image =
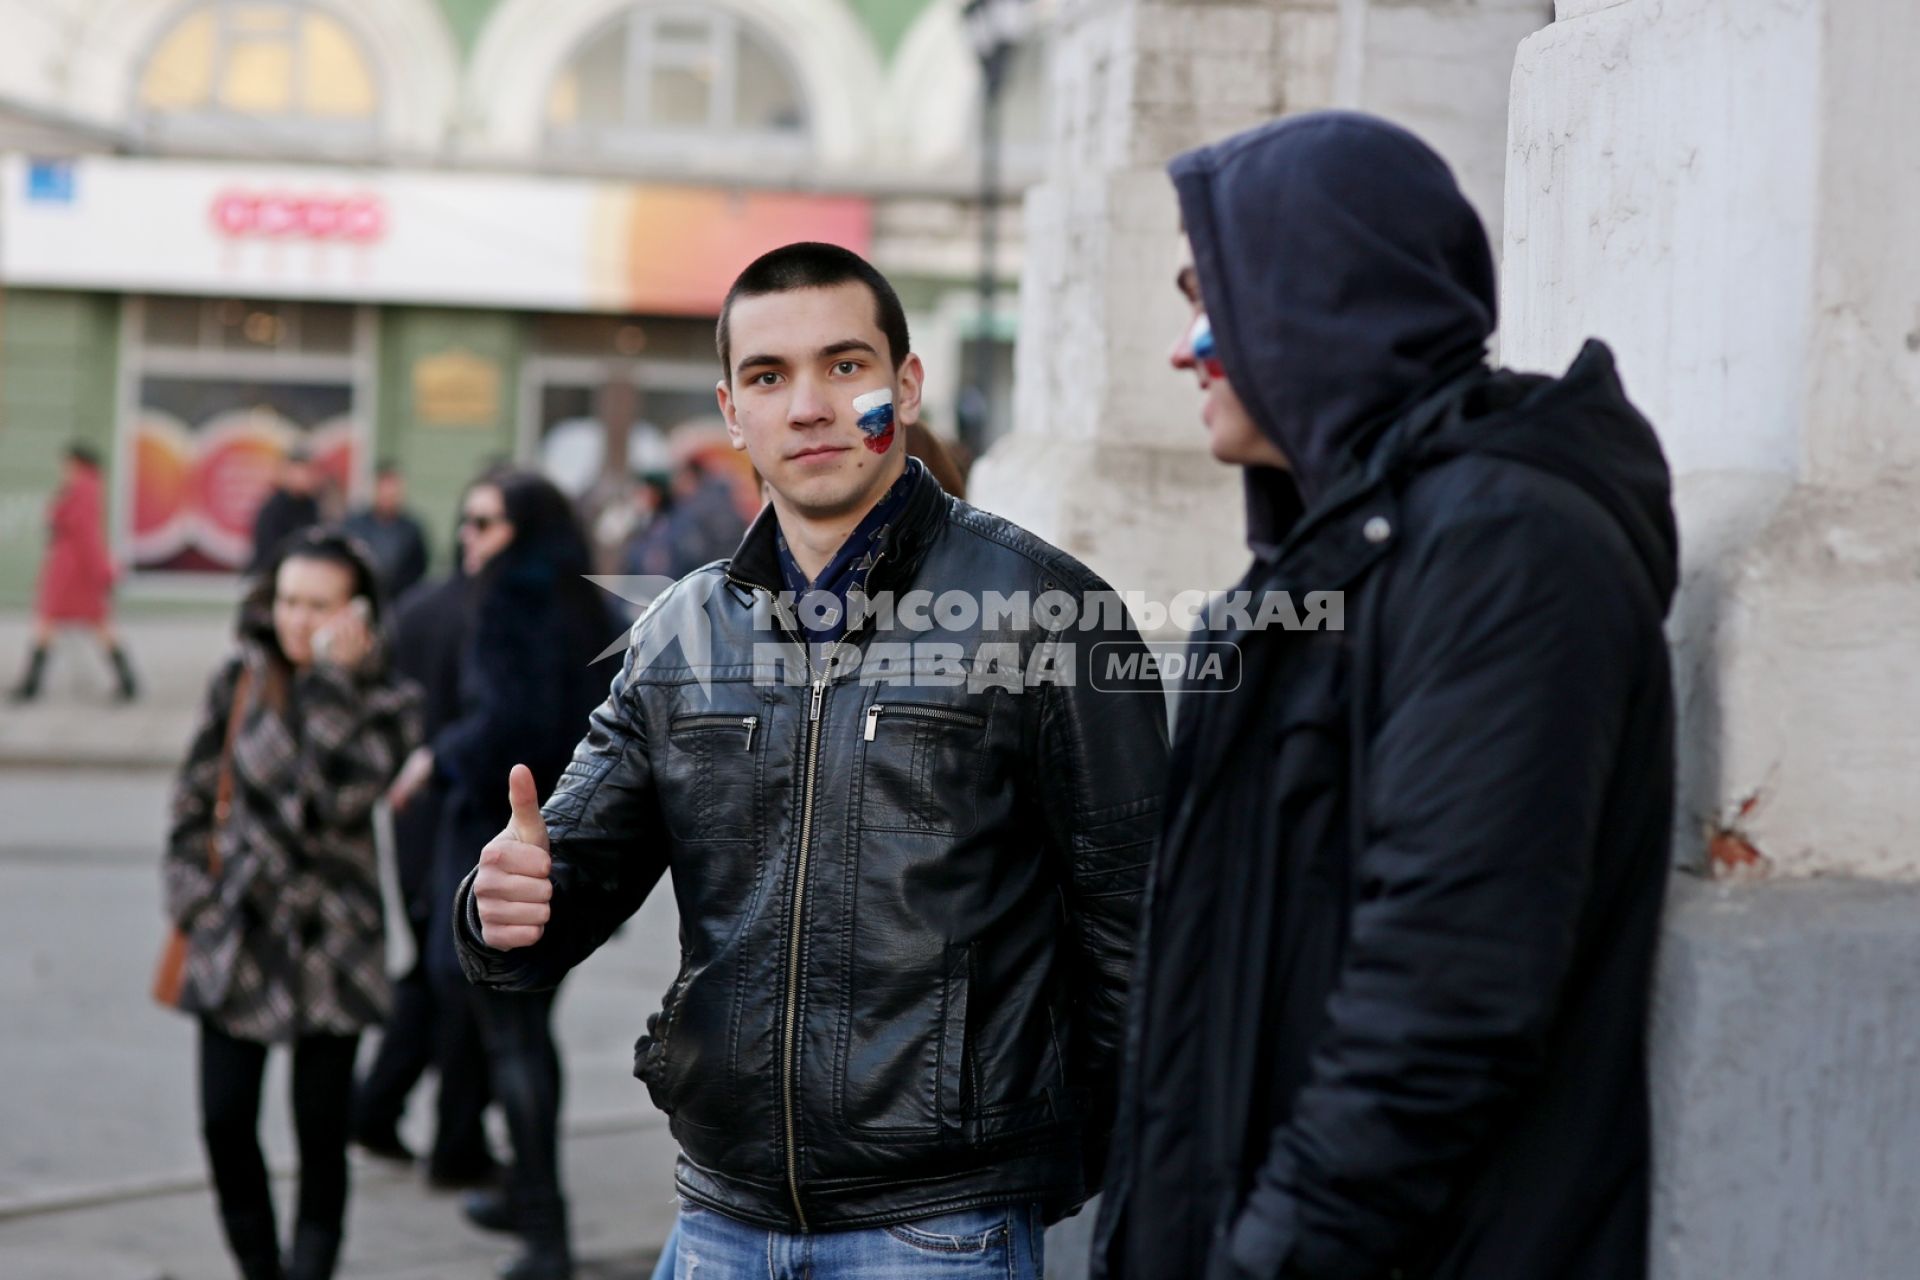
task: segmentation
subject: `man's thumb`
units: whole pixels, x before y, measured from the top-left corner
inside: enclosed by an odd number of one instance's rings
[[[522,843],[548,848],[548,839],[535,784],[530,769],[524,765],[515,765],[509,775],[509,796],[511,807],[509,831],[513,838]]]

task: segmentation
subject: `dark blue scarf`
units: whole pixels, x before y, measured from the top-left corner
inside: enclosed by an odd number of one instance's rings
[[[865,583],[888,530],[904,510],[923,467],[917,459],[909,458],[904,472],[843,543],[818,577],[810,582],[793,557],[783,532],[776,531],[777,554],[784,587],[792,595],[802,634],[811,646],[830,645],[845,635],[849,589]],[[802,607],[805,597],[811,592],[830,592],[837,606],[824,614]],[[824,620],[824,626],[809,625]]]

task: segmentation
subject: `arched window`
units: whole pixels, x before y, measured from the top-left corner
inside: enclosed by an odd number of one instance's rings
[[[549,140],[567,150],[697,157],[717,146],[729,152],[792,154],[806,150],[807,109],[799,84],[780,52],[760,33],[725,12],[673,7],[637,6],[596,31],[573,54],[553,81],[545,109]]]
[[[167,28],[143,65],[136,86],[136,117],[144,134],[154,141],[249,149],[278,144],[354,148],[370,146],[379,135],[380,91],[372,60],[354,30],[323,5],[299,0],[213,0],[188,8]]]

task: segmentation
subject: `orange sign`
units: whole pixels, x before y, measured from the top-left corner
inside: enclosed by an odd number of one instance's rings
[[[618,249],[625,263],[623,309],[638,313],[697,316],[716,316],[734,279],[753,259],[774,248],[797,241],[824,241],[867,255],[872,242],[872,205],[868,199],[801,194],[637,187],[609,189],[603,198],[616,202],[615,224],[623,233]]]

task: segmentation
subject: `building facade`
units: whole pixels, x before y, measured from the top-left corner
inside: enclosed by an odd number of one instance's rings
[[[969,444],[983,448],[1011,402],[1013,305],[981,317],[980,117],[983,78],[956,0],[716,0],[0,0],[8,37],[0,52],[0,608],[24,604],[32,588],[44,501],[67,440],[87,440],[109,460],[113,544],[136,597],[227,593],[277,456],[298,442],[315,453],[346,501],[364,495],[376,457],[399,462],[443,552],[460,486],[490,460],[541,462],[578,493],[608,472],[657,466],[665,432],[714,419],[712,324],[730,278],[758,252],[793,239],[833,240],[870,255],[899,284],[928,373],[935,426],[955,430],[969,360],[990,359],[989,406],[968,419]],[[1040,172],[1046,3],[1033,4],[1003,87],[1002,274],[1018,280],[1017,192]]]

